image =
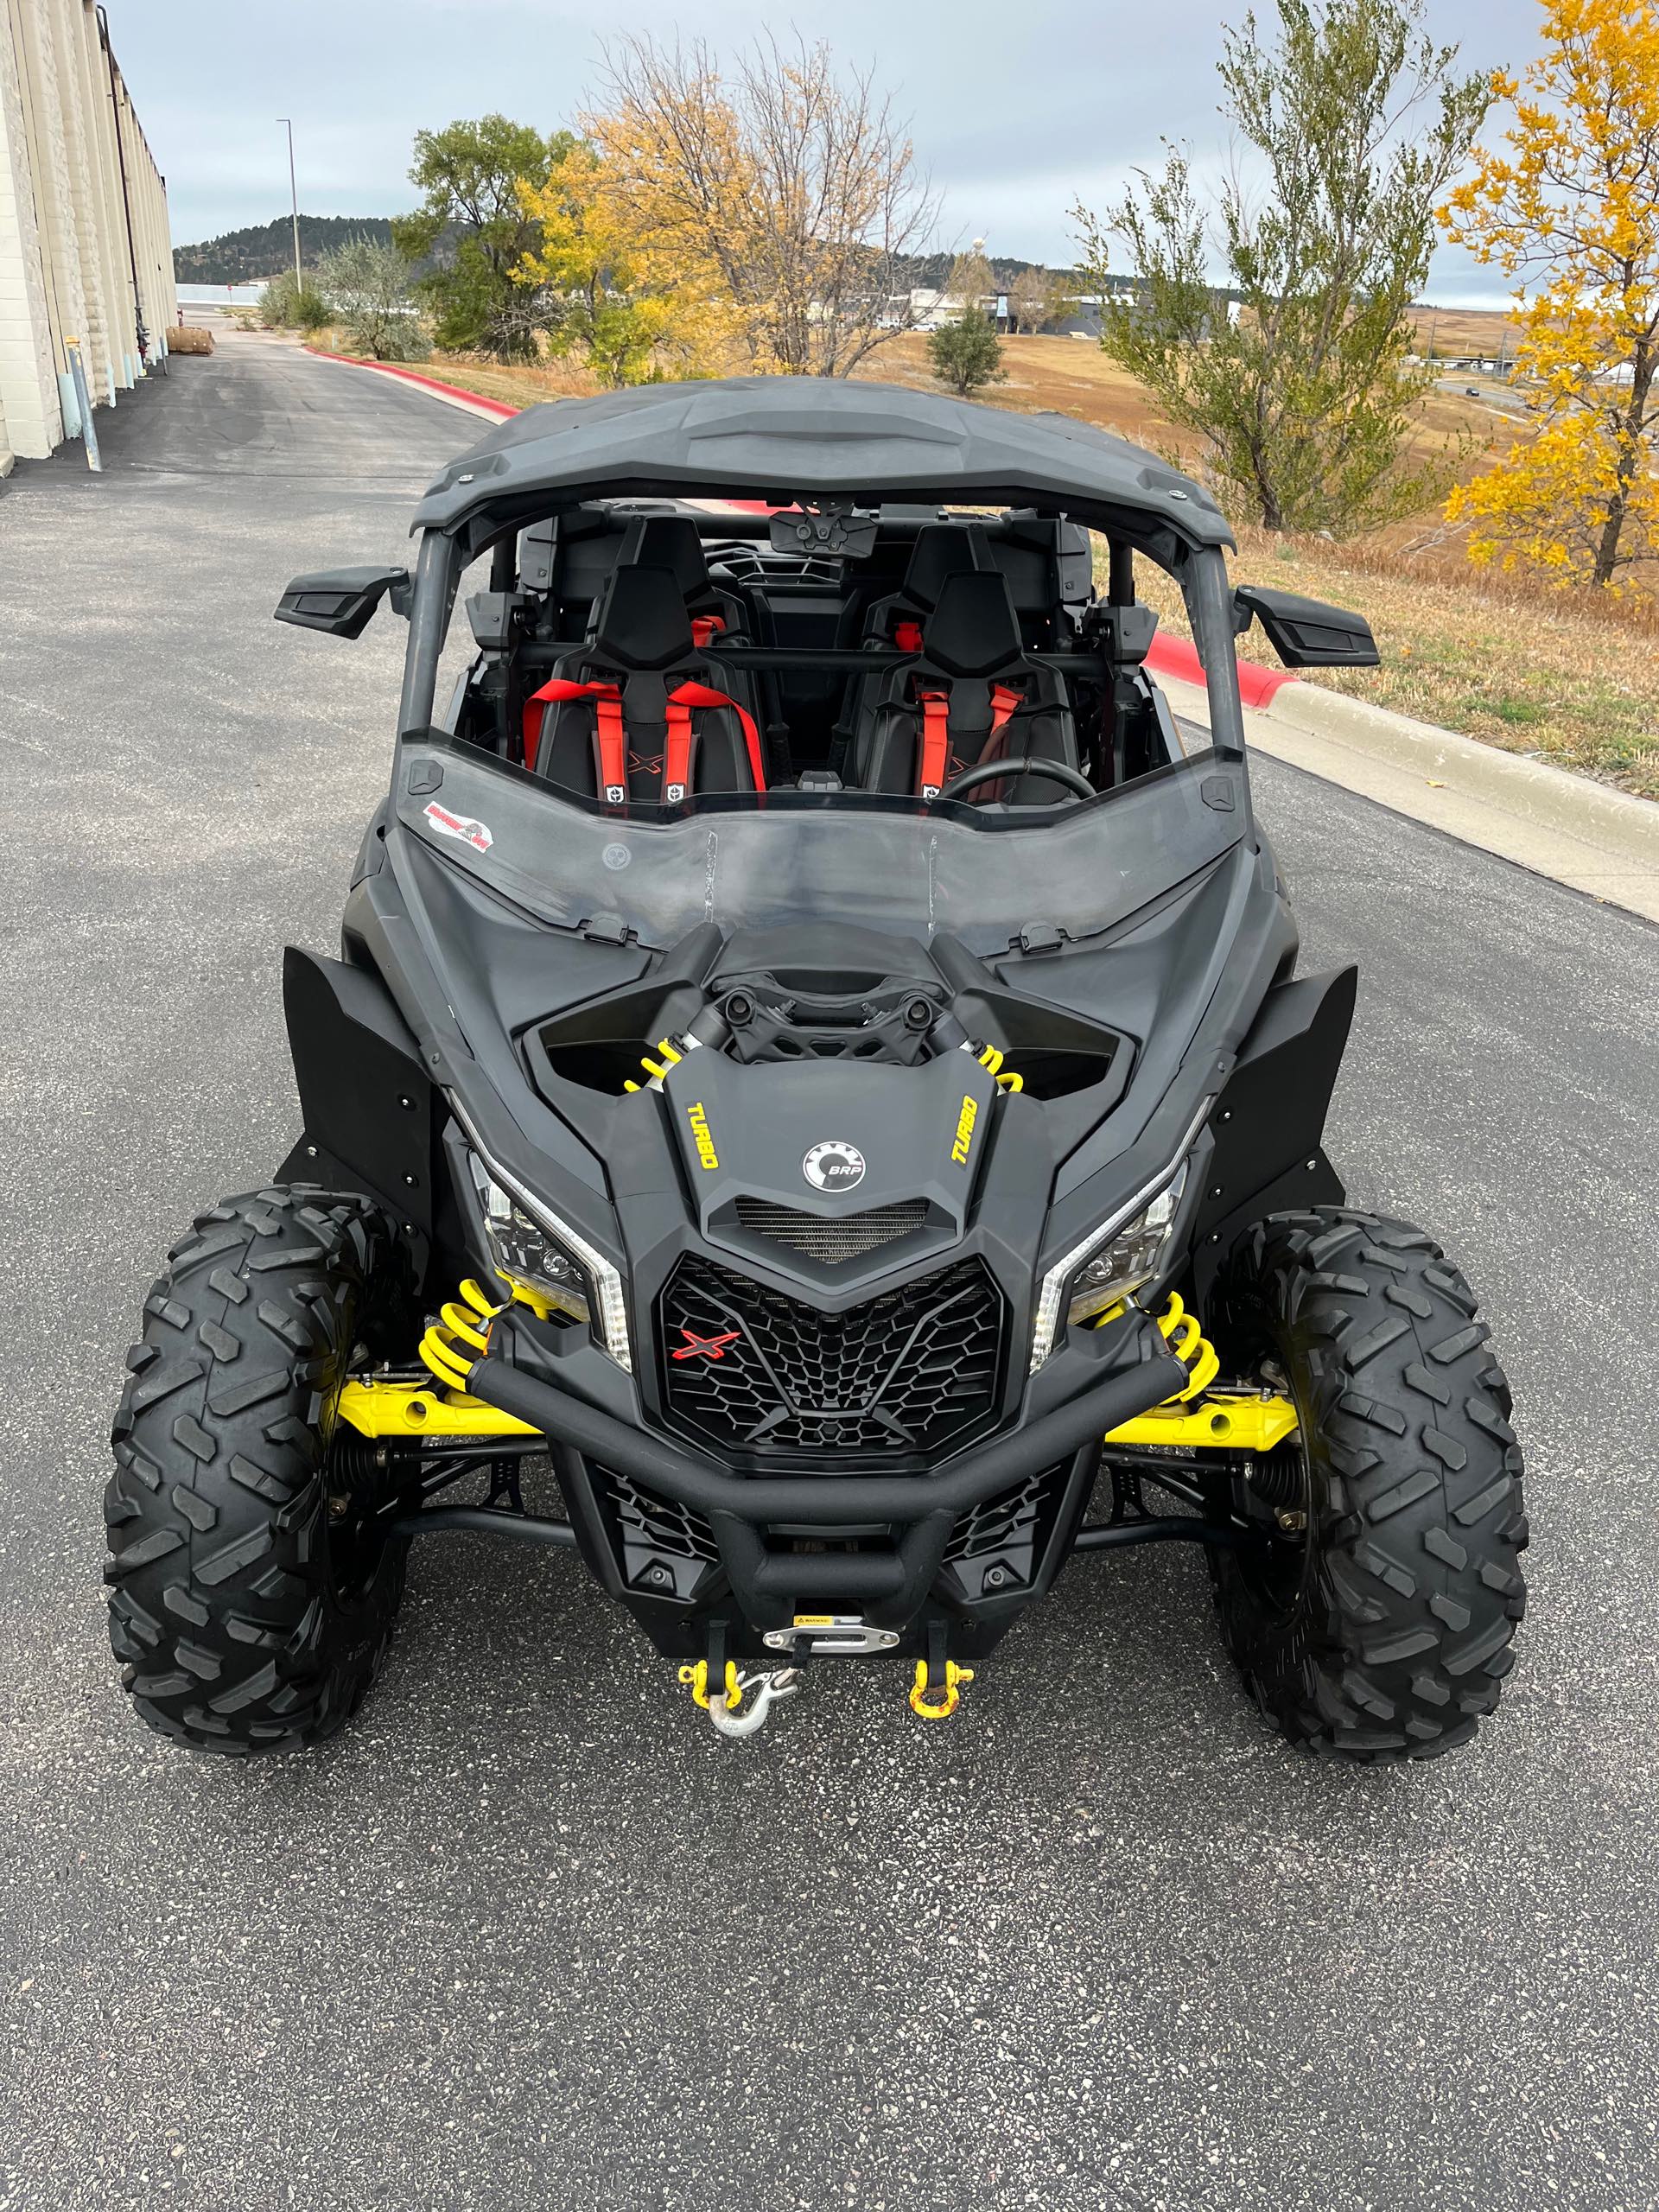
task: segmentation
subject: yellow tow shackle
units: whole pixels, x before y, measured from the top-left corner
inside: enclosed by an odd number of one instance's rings
[[[944,1686],[933,1698],[930,1698],[929,1663],[925,1659],[918,1660],[908,1701],[912,1710],[925,1719],[942,1719],[952,1716],[959,1703],[959,1687],[975,1680],[974,1670],[948,1660],[945,1663]]]
[[[680,1666],[677,1677],[681,1684],[690,1688],[694,1703],[705,1711],[709,1709],[709,1667],[706,1660]],[[742,1693],[735,1662],[728,1660],[725,1669],[723,1701],[728,1711],[736,1712],[741,1702]]]

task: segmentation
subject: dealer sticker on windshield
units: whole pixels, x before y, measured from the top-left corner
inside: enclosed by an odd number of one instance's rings
[[[462,839],[480,852],[486,852],[493,843],[493,834],[487,826],[476,819],[457,816],[435,802],[432,802],[423,810],[425,817],[438,832]]]

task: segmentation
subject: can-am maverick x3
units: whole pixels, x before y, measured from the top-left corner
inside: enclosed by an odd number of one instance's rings
[[[1505,1383],[1464,1279],[1427,1234],[1351,1210],[1320,1140],[1355,997],[1354,969],[1296,975],[1297,931],[1250,801],[1233,639],[1255,617],[1290,665],[1374,663],[1366,623],[1313,601],[1229,584],[1226,523],[1205,491],[1160,461],[1079,423],[839,380],[671,385],[535,407],[493,429],[439,476],[417,509],[418,563],[296,578],[278,618],[355,638],[385,596],[410,626],[391,784],[353,871],[340,961],[289,948],[283,986],[304,1132],[270,1184],[201,1215],[154,1288],[117,1421],[109,1510],[113,1646],[144,1719],[199,1748],[243,1753],[325,1738],[358,1707],[385,1652],[413,1537],[463,1529],[575,1549],[727,1733],[746,1732],[825,1655],[899,1655],[913,1709],[935,1717],[1071,1558],[1155,1541],[1205,1545],[1224,1638],[1262,1713],[1294,1743],[1338,1758],[1431,1756],[1465,1740],[1495,1705],[1522,1603],[1521,1467]],[[1144,665],[1156,618],[1135,595],[1137,558],[1177,579],[1206,676],[1211,733],[1179,729]],[[457,590],[474,562],[470,654],[445,708],[434,709]]]

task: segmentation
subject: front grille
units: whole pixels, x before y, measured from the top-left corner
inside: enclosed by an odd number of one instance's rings
[[[1000,1592],[1007,1596],[1029,1586],[1034,1575],[1039,1548],[1046,1541],[1057,1500],[1068,1474],[1068,1462],[1031,1475],[1020,1486],[974,1506],[958,1520],[944,1557],[946,1567],[952,1571],[963,1597],[972,1604]]]
[[[923,1279],[880,1294],[841,1313],[828,1313],[693,1255],[681,1260],[659,1301],[666,1405],[679,1421],[720,1446],[769,1454],[791,1452],[933,1453],[987,1424],[995,1414],[1004,1330],[1004,1306],[995,1282],[977,1258],[965,1259]]]
[[[830,1266],[863,1255],[925,1227],[927,1217],[926,1201],[919,1199],[886,1205],[849,1215],[824,1217],[767,1200],[741,1196],[735,1201],[736,1222],[741,1229],[785,1244],[802,1255]]]
[[[690,1599],[720,1555],[705,1517],[690,1508],[643,1490],[622,1473],[595,1465],[593,1471],[607,1503],[624,1581],[649,1595]]]

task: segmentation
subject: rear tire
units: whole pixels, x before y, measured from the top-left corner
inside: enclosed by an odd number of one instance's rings
[[[406,1344],[414,1312],[410,1262],[391,1223],[365,1198],[275,1187],[228,1200],[199,1217],[146,1300],[143,1338],[127,1355],[131,1375],[113,1424],[115,1473],[105,1492],[111,1643],[139,1714],[157,1732],[201,1750],[236,1755],[314,1744],[334,1733],[356,1710],[383,1661],[403,1591],[407,1541],[384,1537],[374,1519],[380,1498],[353,1488],[331,1441],[338,1391],[364,1346],[378,1353]]]
[[[1517,1556],[1528,1541],[1521,1487],[1522,1456],[1509,1421],[1511,1395],[1467,1284],[1429,1236],[1408,1224],[1339,1208],[1271,1217],[1248,1234],[1218,1281],[1213,1331],[1225,1367],[1268,1378],[1296,1400],[1301,1433],[1238,1486],[1235,1504],[1266,1533],[1258,1549],[1211,1554],[1217,1604],[1227,1645],[1266,1719],[1295,1745],[1319,1756],[1365,1763],[1435,1756],[1468,1740],[1497,1705],[1526,1596]]]

